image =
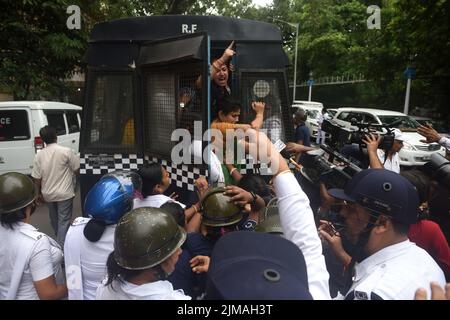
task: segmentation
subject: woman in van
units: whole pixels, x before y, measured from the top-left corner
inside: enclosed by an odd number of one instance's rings
[[[40,232],[29,223],[36,206],[35,201],[38,195],[37,188],[31,179],[25,175],[18,173],[12,172],[0,175],[0,257],[0,300],[33,300],[44,299],[53,300],[65,298],[67,294],[67,288],[63,280],[61,265],[63,256],[60,246],[51,238]]]

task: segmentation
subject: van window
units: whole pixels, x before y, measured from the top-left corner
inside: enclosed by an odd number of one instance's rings
[[[283,79],[280,73],[270,73],[246,72],[242,74],[240,83],[242,95],[243,109],[241,112],[243,122],[248,123],[254,118],[254,113],[251,107],[252,101],[261,101],[265,103],[266,107],[264,113],[264,121],[261,129],[266,130],[267,135],[274,144],[278,140],[285,140],[285,132],[282,123],[289,123],[292,121],[286,111],[288,110],[286,106],[288,105],[287,94],[284,89],[283,83]]]
[[[378,124],[378,122],[375,118],[375,117],[370,114],[364,114],[364,121],[365,123]]]
[[[0,112],[0,141],[9,141],[26,140],[30,138],[30,134],[28,118],[26,110],[4,110]]]
[[[133,94],[132,73],[109,73],[108,75],[100,74],[93,74],[93,81],[89,83],[88,94],[87,108],[91,113],[87,115],[85,144],[87,148],[93,148],[97,152],[111,152],[119,148],[124,149],[128,152],[133,152],[135,145],[135,135],[133,105]]]
[[[156,68],[146,69],[144,73],[144,140],[145,142],[144,149],[146,153],[163,157],[171,157],[172,148],[178,143],[171,140],[173,131],[178,128],[187,130],[193,134],[194,122],[202,120],[202,107],[201,90],[197,87],[196,83],[201,73],[201,65],[196,63],[192,64],[186,64],[173,69]]]
[[[80,130],[80,128],[78,120],[77,113],[75,112],[67,112],[66,115],[67,122],[69,131],[69,133],[73,133],[81,131]]]
[[[349,112],[343,111],[345,112],[341,112],[338,116],[337,119],[345,121],[350,121],[348,120],[347,119],[349,115],[351,113]]]
[[[63,112],[45,111],[44,112],[47,117],[48,125],[55,128],[58,136],[63,135],[67,133],[64,120]]]

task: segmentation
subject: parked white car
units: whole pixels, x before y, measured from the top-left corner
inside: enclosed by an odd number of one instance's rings
[[[420,142],[424,138],[415,131],[420,124],[416,120],[405,114],[400,112],[376,109],[356,108],[339,108],[337,113],[333,119],[338,124],[347,128],[357,129],[357,127],[351,125],[352,118],[359,123],[386,124],[390,124],[401,120],[401,122],[394,126],[402,131],[406,137],[406,140],[403,147],[399,153],[400,161],[400,165],[405,166],[413,166],[422,165],[429,161],[432,153],[438,152],[443,155],[445,155],[445,149],[437,144],[428,144]]]
[[[57,102],[39,101],[15,101],[11,102],[0,102],[0,174],[13,171],[25,174],[31,174],[35,153],[44,147],[44,143],[39,134],[39,130],[46,125],[53,126],[57,132],[58,144],[71,148],[77,155],[79,151],[79,141],[81,121],[81,107],[71,104]]]

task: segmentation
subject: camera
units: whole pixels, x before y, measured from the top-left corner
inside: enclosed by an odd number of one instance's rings
[[[379,134],[382,138],[378,148],[385,150],[389,150],[392,146],[394,141],[394,133],[391,127],[396,126],[395,122],[391,124],[387,125],[367,123],[358,123],[355,118],[351,120],[351,125],[359,128],[357,129],[349,129],[341,126],[332,120],[324,120],[322,126],[322,130],[330,134],[329,145],[337,150],[341,149],[345,144],[358,144],[361,148],[365,145],[362,139],[364,139],[365,135],[372,134],[385,129],[386,133]]]
[[[358,172],[362,169],[344,156],[326,145],[321,145],[321,149],[307,152],[305,156],[301,158],[301,163],[303,166],[300,173],[312,184],[318,186],[321,181],[328,187],[335,188],[344,188],[345,184]],[[333,163],[336,159],[337,164]],[[327,153],[328,157],[325,156]]]
[[[424,165],[425,169],[434,179],[445,187],[450,188],[450,161],[448,160],[442,155],[438,153],[432,153],[431,157],[429,162]]]
[[[307,152],[307,155],[301,158],[300,163],[303,165],[302,174],[311,184],[318,186],[320,182],[324,182],[328,187],[335,188],[344,188],[345,184],[358,172],[362,170],[368,166],[367,156],[363,154],[363,149],[366,144],[362,141],[366,135],[375,133],[382,136],[378,148],[385,150],[391,149],[395,138],[394,131],[390,128],[397,125],[397,121],[388,125],[367,123],[357,123],[356,119],[352,119],[351,124],[359,129],[349,129],[341,126],[334,121],[326,119],[322,124],[322,130],[330,134],[329,143],[320,145],[320,152]]]

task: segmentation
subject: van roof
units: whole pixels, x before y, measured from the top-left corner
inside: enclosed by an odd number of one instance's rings
[[[55,110],[62,109],[82,110],[82,107],[72,104],[62,102],[46,101],[7,101],[3,102],[0,102],[0,108],[21,107],[27,107],[31,109],[53,109]]]
[[[196,32],[207,31],[212,41],[229,41],[233,40],[240,41],[273,41],[282,42],[282,38],[281,31],[276,25],[264,22],[220,16],[172,15],[166,15],[162,16],[148,16],[127,18],[109,21],[96,24],[91,33],[90,42],[113,41],[134,41],[139,42],[169,38],[179,36],[183,34],[182,25],[190,26],[195,25],[196,29],[187,32]]]

